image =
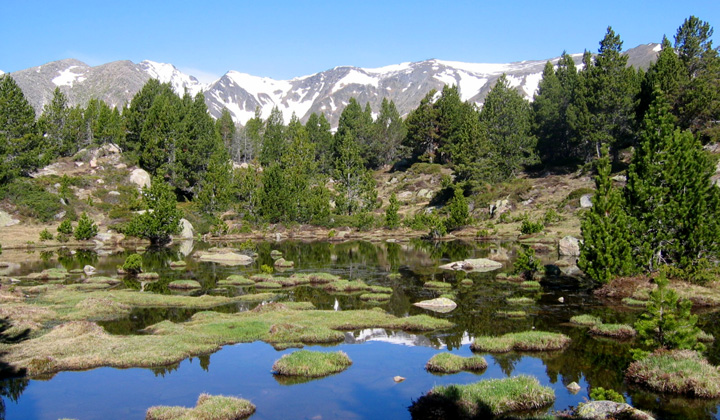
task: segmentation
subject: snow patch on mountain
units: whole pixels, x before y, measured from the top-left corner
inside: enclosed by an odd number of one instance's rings
[[[535,73],[526,76],[522,88],[528,98],[532,101],[535,94],[538,88],[539,83],[542,79],[543,73]]]
[[[488,79],[483,77],[479,78],[464,71],[459,71],[458,74],[460,78],[459,85],[459,89],[462,101],[467,101],[479,93],[483,86],[487,83]]]
[[[498,75],[510,70],[510,64],[490,63],[469,63],[452,61],[436,60],[431,60],[437,63],[441,64],[445,66],[463,70],[474,73],[489,75]]]
[[[345,87],[353,84],[364,85],[369,85],[377,88],[379,82],[378,78],[369,76],[369,75],[363,72],[353,68],[341,79],[336,83],[334,87],[332,92],[334,93],[340,90]]]
[[[181,72],[172,64],[154,62],[149,60],[145,60],[138,64],[141,70],[147,74],[152,78],[156,79],[162,83],[170,83],[176,93],[182,96],[187,91],[191,96],[195,96],[197,93],[206,88],[206,86],[198,81],[194,76],[188,75]]]
[[[64,70],[58,72],[58,76],[52,79],[52,83],[59,87],[60,86],[67,86],[72,87],[74,83],[83,81],[87,78],[83,76],[85,72],[79,73],[74,72],[73,69],[79,69],[82,67],[76,66],[71,66]]]

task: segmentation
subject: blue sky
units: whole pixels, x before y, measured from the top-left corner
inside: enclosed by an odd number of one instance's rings
[[[564,50],[574,53],[587,49],[595,52],[609,24],[622,37],[625,49],[649,42],[660,42],[664,33],[671,38],[684,19],[693,14],[720,29],[720,1],[631,1],[549,1],[539,0],[517,1],[396,1],[392,0],[326,1],[158,1],[154,0],[90,1],[59,1],[3,0],[0,10],[0,70],[11,72],[65,58],[77,58],[91,65],[126,59],[136,62],[147,60],[171,63],[180,69],[203,79],[218,77],[230,69],[281,80],[314,73],[342,65],[374,67],[432,58],[470,62],[506,62],[556,57]]]

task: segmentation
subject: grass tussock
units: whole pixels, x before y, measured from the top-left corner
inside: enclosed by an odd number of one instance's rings
[[[647,306],[647,302],[646,300],[642,300],[636,299],[632,297],[622,298],[622,303],[625,305],[635,307],[645,307]]]
[[[207,394],[201,394],[198,399],[196,406],[192,408],[165,406],[158,406],[150,407],[146,413],[146,420],[179,420],[183,419],[202,420],[235,420],[247,418],[255,412],[255,406],[248,400],[233,397],[223,396],[214,396]]]
[[[310,280],[311,283],[315,284],[319,284],[330,283],[341,279],[339,276],[329,273],[324,273],[311,273],[306,275]]]
[[[462,371],[481,371],[487,368],[487,363],[483,357],[479,356],[463,357],[455,355],[451,353],[440,353],[433,356],[426,364],[426,368],[429,372],[444,373],[456,373]]]
[[[720,398],[720,368],[713,366],[697,352],[686,350],[676,350],[672,351],[658,350],[642,360],[633,362],[626,371],[626,379],[630,382],[638,384],[657,392],[677,394],[702,398]]]
[[[193,289],[197,289],[201,288],[201,284],[194,280],[176,280],[168,283],[168,288],[173,289],[186,290]]]
[[[498,311],[494,314],[501,317],[514,318],[523,318],[527,316],[527,312],[520,310],[509,310],[507,311]]]
[[[272,371],[279,375],[290,376],[321,377],[340,372],[348,368],[352,363],[349,357],[343,351],[335,352],[321,352],[304,350],[300,350],[283,356],[273,364]]]
[[[507,298],[506,301],[509,305],[531,305],[535,303],[536,302],[532,299],[527,297],[519,297],[515,298]]]
[[[579,315],[573,316],[570,320],[571,323],[582,326],[593,326],[597,325],[602,324],[602,320],[598,317],[592,315],[586,314],[582,314],[584,315]]]
[[[262,281],[264,282],[259,282],[255,284],[255,288],[258,289],[279,289],[283,287],[280,283],[272,281]]]
[[[622,339],[627,339],[635,337],[637,333],[635,329],[629,325],[623,324],[608,324],[601,323],[592,326],[588,331],[590,334],[613,338]]]
[[[508,413],[536,410],[552,404],[555,399],[554,391],[549,387],[542,386],[536,378],[523,375],[510,378],[486,380],[464,385],[436,386],[426,395],[417,400],[410,408],[413,418],[429,418],[428,413],[436,414],[436,418],[492,418]]]
[[[541,284],[537,281],[532,280],[530,281],[524,281],[520,283],[521,288],[532,289],[537,289],[541,288]]]
[[[365,293],[361,295],[360,294],[360,299],[364,301],[373,301],[382,302],[390,300],[391,296],[390,294],[384,293]]]
[[[225,279],[217,282],[218,286],[250,286],[256,283],[252,280],[240,275],[231,275]]]
[[[423,287],[433,289],[448,289],[452,287],[452,285],[448,283],[437,281],[429,281],[424,283]]]
[[[345,293],[352,292],[365,291],[370,288],[363,282],[359,280],[355,280],[349,281],[350,280],[339,279],[341,280],[336,280],[330,283],[327,283],[322,286],[323,289],[330,292],[336,292]]]
[[[541,351],[560,350],[566,347],[570,342],[570,338],[564,334],[538,331],[524,331],[526,332],[512,333],[497,337],[492,336],[476,337],[471,346],[471,350],[495,353],[508,352],[513,350],[520,351]]]

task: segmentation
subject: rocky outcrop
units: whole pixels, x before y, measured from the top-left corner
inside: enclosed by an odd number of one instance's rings
[[[589,401],[578,406],[574,413],[575,418],[590,420],[618,419],[639,420],[654,420],[654,417],[625,403],[619,403],[611,401]]]
[[[432,299],[419,302],[412,304],[415,306],[441,313],[445,313],[449,312],[453,310],[457,307],[456,303],[450,299],[441,297],[441,298]]]
[[[572,236],[565,236],[559,241],[558,246],[558,252],[560,256],[580,256],[580,241],[576,238]]]
[[[440,266],[441,269],[452,270],[456,270],[474,271],[483,272],[496,270],[502,267],[504,265],[499,262],[484,258],[479,258],[477,259],[468,259],[461,261],[454,262]]]

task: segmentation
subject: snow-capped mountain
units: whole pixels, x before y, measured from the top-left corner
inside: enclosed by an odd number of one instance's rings
[[[230,70],[219,79],[206,85],[169,64],[146,61],[136,64],[129,61],[118,61],[93,67],[74,59],[66,59],[11,73],[38,114],[50,99],[57,86],[67,95],[71,105],[85,104],[92,98],[102,99],[112,106],[125,106],[149,78],[156,78],[165,83],[170,83],[178,94],[203,92],[210,114],[219,118],[223,108],[227,108],[237,123],[244,124],[253,116],[257,107],[266,118],[274,106],[279,108],[287,123],[294,113],[304,122],[311,113],[323,113],[334,127],[350,98],[354,97],[362,104],[369,103],[374,111],[378,111],[383,98],[393,99],[401,115],[409,113],[431,89],[441,90],[445,84],[458,85],[462,99],[481,104],[490,89],[502,74],[506,74],[510,83],[531,100],[539,83],[546,60],[525,61],[505,64],[471,63],[437,60],[405,63],[378,68],[362,68],[342,66],[318,73],[289,80],[275,80]],[[627,51],[630,65],[646,68],[657,57],[658,44],[645,44]],[[579,64],[583,54],[574,54],[573,58]],[[552,58],[551,62],[556,63],[559,58]]]

